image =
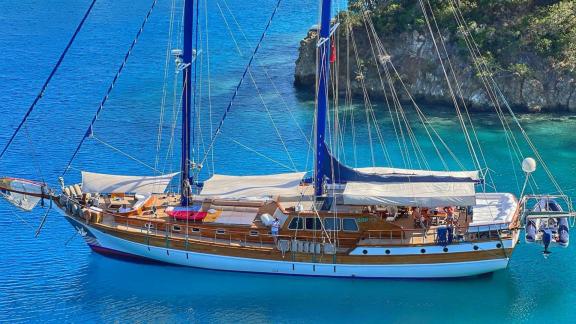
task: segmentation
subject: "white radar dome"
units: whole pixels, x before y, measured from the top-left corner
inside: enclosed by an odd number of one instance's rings
[[[527,157],[529,158],[525,158],[522,163],[522,170],[527,173],[531,173],[535,171],[536,169],[536,162],[533,158]]]

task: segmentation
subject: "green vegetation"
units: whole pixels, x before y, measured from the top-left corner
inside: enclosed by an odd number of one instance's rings
[[[497,69],[505,69],[520,76],[528,76],[531,72],[526,56],[535,56],[555,68],[576,72],[576,0],[423,0],[424,5],[431,7],[438,25],[443,33],[450,33],[462,50],[467,50],[464,38],[455,18],[456,7],[460,11],[485,60],[489,61]],[[373,21],[380,35],[400,33],[417,30],[422,33],[428,33],[426,23],[419,0],[349,0],[350,23],[359,24],[363,21],[359,13],[366,10],[371,11]]]

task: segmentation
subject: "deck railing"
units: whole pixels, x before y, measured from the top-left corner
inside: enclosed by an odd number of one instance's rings
[[[437,227],[432,228],[418,229],[368,230],[366,231],[368,234],[366,238],[374,240],[385,240],[389,244],[397,244],[401,245],[408,244],[414,244],[414,238],[422,238],[422,244],[438,243],[438,234]],[[452,230],[453,238],[452,244],[468,242],[475,242],[508,238],[511,233],[506,224],[487,224],[489,225],[471,226],[459,226],[447,227]]]

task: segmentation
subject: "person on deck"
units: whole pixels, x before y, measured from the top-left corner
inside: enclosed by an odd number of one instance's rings
[[[446,219],[446,223],[449,225],[451,225],[455,224],[454,212],[454,208],[451,206],[447,206],[449,207],[444,207],[444,211],[445,211],[447,215]]]
[[[277,217],[276,216],[271,226],[271,233],[273,237],[275,243],[277,243],[278,235],[280,226],[279,221]]]
[[[124,205],[121,205],[123,206],[119,208],[118,212],[121,213],[126,213],[131,211],[130,207],[129,209],[128,207],[125,203]]]
[[[413,215],[415,225],[422,228],[427,228],[427,220],[421,212],[420,208],[414,208],[414,210],[412,212],[412,217]]]

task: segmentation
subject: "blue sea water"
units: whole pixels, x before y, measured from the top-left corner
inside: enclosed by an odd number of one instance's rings
[[[538,246],[518,245],[508,269],[487,276],[450,280],[369,280],[290,277],[219,272],[178,267],[136,264],[108,258],[92,253],[61,216],[51,213],[39,238],[33,237],[44,211],[21,213],[0,201],[0,322],[422,322],[576,322],[576,282],[575,247],[557,250],[545,261]],[[152,1],[99,0],[85,27],[24,130],[0,163],[0,175],[42,179],[54,186],[87,127]],[[308,95],[296,92],[292,83],[299,42],[317,18],[317,5],[315,0],[284,0],[263,45],[253,70],[258,90],[246,79],[215,147],[215,159],[209,158],[206,169],[222,173],[248,174],[286,171],[281,165],[292,165],[275,133],[275,122],[298,170],[310,169],[307,146],[296,124],[309,134],[313,116],[313,104]],[[3,146],[36,94],[89,3],[89,0],[0,1],[0,141]],[[172,1],[160,0],[94,130],[97,138],[150,165],[155,165],[158,122],[163,93],[164,66]],[[276,1],[270,0],[236,1],[209,1],[207,13],[208,45],[200,52],[210,56],[213,121],[214,125],[226,106]],[[520,115],[521,120],[567,193],[574,196],[576,185],[576,115]],[[473,118],[498,190],[519,193],[518,185],[496,114],[473,114]],[[91,138],[87,141],[66,177],[68,184],[79,180],[79,169],[123,174],[148,174],[151,170]],[[453,110],[448,107],[424,107],[435,128],[469,167],[470,160]],[[368,128],[362,118],[365,108],[359,103],[351,108],[356,116],[356,152],[348,148],[345,158],[350,165],[368,166],[371,162]],[[207,61],[203,58],[201,111],[199,152],[210,136],[209,105],[207,101]],[[159,168],[167,172],[178,168],[178,130],[174,155],[166,154],[170,141],[170,122],[164,124]],[[376,114],[386,139],[394,138],[384,107],[376,106]],[[541,172],[537,174],[539,190],[554,191]],[[173,101],[170,87],[164,117],[171,119]],[[393,139],[388,142],[395,166],[401,166]],[[376,161],[383,164],[384,158],[375,139]],[[273,159],[277,164],[237,144],[234,140]],[[430,144],[423,143],[425,153],[433,157]],[[172,86],[173,66],[168,72],[168,85]],[[238,56],[234,38],[244,55]],[[222,12],[234,36],[230,36]],[[228,7],[241,27],[236,26]]]

